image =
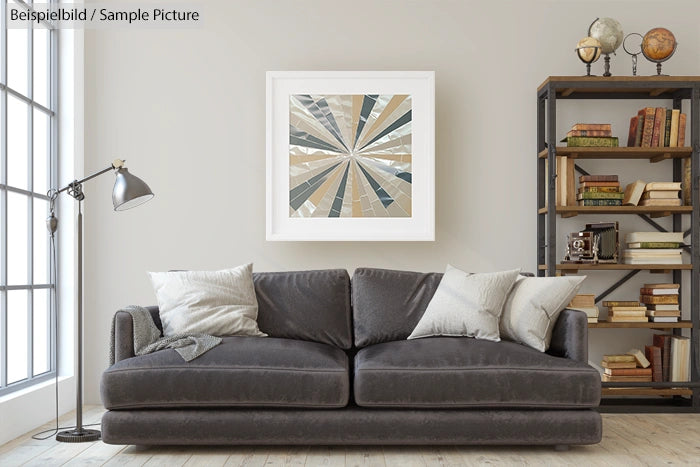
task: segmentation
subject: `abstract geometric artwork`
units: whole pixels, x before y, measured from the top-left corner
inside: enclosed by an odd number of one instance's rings
[[[289,217],[412,217],[412,165],[411,132],[412,100],[410,95],[381,95],[377,94],[329,95],[296,94],[289,97],[289,175],[290,179],[289,206]]]
[[[431,71],[267,71],[266,118],[265,235],[268,241],[435,241],[435,74]]]

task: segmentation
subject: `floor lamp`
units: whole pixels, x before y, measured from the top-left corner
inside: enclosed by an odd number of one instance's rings
[[[78,297],[77,312],[78,354],[76,400],[76,424],[74,429],[59,432],[56,436],[56,441],[67,442],[81,442],[94,441],[100,439],[101,434],[99,430],[85,429],[82,424],[83,374],[83,273],[82,269],[83,249],[82,238],[83,234],[82,203],[85,197],[82,188],[83,183],[107,172],[114,171],[116,178],[112,194],[113,205],[115,211],[121,211],[135,207],[151,199],[154,195],[146,183],[137,177],[129,173],[124,166],[125,161],[117,159],[109,167],[80,180],[75,180],[62,189],[49,191],[50,203],[50,214],[47,220],[47,226],[52,236],[56,232],[58,221],[54,214],[55,201],[60,193],[65,191],[78,202],[77,224],[78,242],[78,256],[77,265],[78,279],[77,292]]]

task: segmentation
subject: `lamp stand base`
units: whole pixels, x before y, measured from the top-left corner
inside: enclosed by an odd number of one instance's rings
[[[78,430],[74,429],[60,432],[56,435],[56,440],[60,442],[65,442],[74,443],[96,441],[101,438],[101,432],[98,430],[86,429],[82,429]]]

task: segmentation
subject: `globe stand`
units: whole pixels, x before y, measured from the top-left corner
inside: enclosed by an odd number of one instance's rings
[[[609,77],[613,75],[610,72],[610,58],[609,54],[604,54],[604,72],[603,77]]]
[[[579,59],[586,64],[586,76],[596,76],[591,74],[591,64],[596,61],[597,61],[600,55],[600,48],[596,46],[582,46],[575,49],[575,50]],[[584,49],[593,49],[592,55],[583,53]],[[587,59],[587,55],[590,55]]]

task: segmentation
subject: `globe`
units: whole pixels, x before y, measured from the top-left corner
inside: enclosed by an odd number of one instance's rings
[[[655,28],[647,32],[642,41],[642,52],[645,57],[651,61],[658,62],[668,59],[674,52],[677,45],[675,37],[669,29],[661,28]]]
[[[604,54],[609,54],[614,52],[621,44],[623,40],[623,31],[621,25],[617,20],[610,18],[598,18],[593,22],[589,28],[589,36],[599,41],[602,46],[601,52]]]
[[[587,64],[595,62],[600,57],[602,45],[597,39],[590,37],[585,37],[578,42],[576,47],[576,51],[580,60]]]

